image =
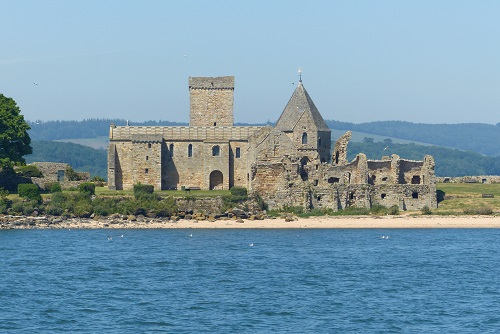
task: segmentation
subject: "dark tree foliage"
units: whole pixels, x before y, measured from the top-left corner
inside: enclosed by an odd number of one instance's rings
[[[20,110],[16,103],[13,99],[0,94],[0,159],[3,165],[11,163],[18,163],[23,164],[25,161],[23,156],[31,153],[32,151],[30,146],[31,140],[28,131],[30,128],[23,115],[21,115]]]
[[[77,171],[84,172],[90,172],[92,176],[100,176],[107,179],[107,154],[106,150],[99,149],[95,149],[85,146],[72,143],[68,143],[47,141],[33,141],[33,154],[25,156],[27,163],[36,162],[56,162],[67,163]]]

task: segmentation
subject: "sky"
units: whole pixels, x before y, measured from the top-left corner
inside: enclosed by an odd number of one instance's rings
[[[189,122],[188,76],[235,76],[234,111],[236,122],[251,123],[275,122],[279,117],[298,83],[298,69],[302,68],[302,78],[304,86],[325,119],[356,123],[396,120],[420,123],[499,123],[500,116],[500,0],[424,0],[407,1],[367,0],[284,1],[258,0],[246,1],[144,0],[0,0],[2,19],[0,27],[0,93],[15,99],[27,121],[80,120],[93,118],[126,119],[132,121],[161,120]]]

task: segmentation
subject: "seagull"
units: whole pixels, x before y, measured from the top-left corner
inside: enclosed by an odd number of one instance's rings
[[[249,246],[252,247],[255,245],[252,243],[250,243]]]
[[[37,86],[39,85],[35,82],[32,83]]]
[[[192,237],[194,235],[192,234],[188,234],[188,237]]]
[[[109,240],[112,240],[112,236],[107,236],[108,241]]]

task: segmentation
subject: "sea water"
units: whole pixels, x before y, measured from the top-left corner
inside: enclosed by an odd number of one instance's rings
[[[0,230],[0,333],[324,333],[500,333],[500,229],[279,229],[274,230],[220,229],[167,229],[159,230]]]

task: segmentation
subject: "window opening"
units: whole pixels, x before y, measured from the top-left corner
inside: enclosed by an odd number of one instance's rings
[[[220,146],[216,145],[212,147],[212,156],[220,156]]]

